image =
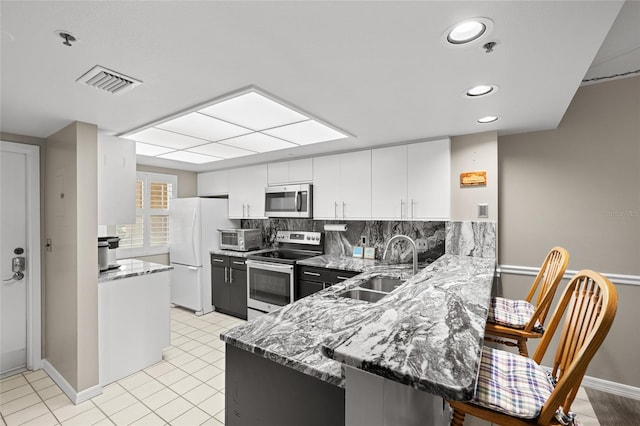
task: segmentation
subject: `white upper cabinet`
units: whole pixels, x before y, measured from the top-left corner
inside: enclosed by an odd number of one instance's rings
[[[314,205],[314,219],[371,219],[371,151],[367,150],[314,158],[313,163]]]
[[[408,213],[407,204],[407,178],[408,174],[407,165],[407,145],[402,145],[372,150],[372,217],[376,219],[399,219],[406,218]]]
[[[229,194],[228,200],[229,204],[229,218],[234,219],[261,218],[265,218],[265,188],[267,185],[267,166],[264,164],[255,166],[246,167],[229,170],[228,180]]]
[[[277,185],[293,183],[302,183],[311,182],[313,179],[313,160],[311,158],[287,161],[268,164],[268,185]]]
[[[450,212],[450,143],[448,139],[377,149],[372,150],[372,219],[426,220],[445,220],[449,218]]]
[[[448,220],[450,216],[451,168],[450,139],[432,141],[407,145],[408,151],[408,189],[407,194],[409,203],[408,210],[409,215],[407,219],[416,220]]]
[[[197,192],[198,196],[206,196],[225,195],[229,193],[229,170],[223,170],[221,171],[217,171],[198,173],[197,176]]]
[[[98,178],[98,225],[129,224],[136,223],[136,159],[135,142],[121,138],[98,134],[98,162],[97,166]]]

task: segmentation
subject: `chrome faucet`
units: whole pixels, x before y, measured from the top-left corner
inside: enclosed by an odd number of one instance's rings
[[[409,237],[405,235],[399,234],[389,239],[384,250],[382,258],[383,262],[385,260],[387,252],[392,242],[398,239],[404,239],[408,240],[411,244],[413,248],[413,274],[415,275],[417,272],[418,257],[417,256],[417,248],[415,242]]]

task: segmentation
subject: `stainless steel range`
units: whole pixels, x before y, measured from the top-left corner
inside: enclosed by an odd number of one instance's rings
[[[324,254],[324,240],[322,232],[294,231],[277,231],[276,238],[279,248],[266,252],[247,256],[248,314],[249,320],[293,302],[294,298],[295,272],[295,265],[296,261]]]

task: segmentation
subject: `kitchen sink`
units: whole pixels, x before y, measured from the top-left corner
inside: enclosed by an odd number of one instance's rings
[[[397,277],[383,276],[379,275],[371,278],[359,284],[358,287],[366,289],[374,290],[380,292],[388,293],[392,291],[399,286],[403,284],[405,280]]]
[[[386,293],[371,291],[359,288],[354,289],[340,293],[340,297],[351,298],[351,299],[360,300],[373,303],[376,302],[386,295]]]

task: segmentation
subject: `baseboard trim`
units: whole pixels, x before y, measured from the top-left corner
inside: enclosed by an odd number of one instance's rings
[[[498,275],[503,274],[523,275],[530,276],[537,276],[539,269],[538,267],[532,267],[513,265],[499,265],[497,271]],[[640,275],[629,275],[609,273],[601,273],[615,284],[619,284],[640,286]],[[578,270],[566,270],[563,279],[570,279],[577,274]]]
[[[74,404],[78,404],[94,397],[102,393],[102,388],[99,384],[84,390],[77,392],[64,378],[45,358],[42,363],[44,370],[69,398]]]
[[[640,387],[636,387],[619,383],[588,376],[584,376],[582,383],[582,386],[592,389],[623,397],[636,400],[640,400]]]

